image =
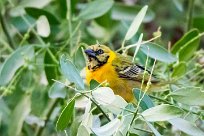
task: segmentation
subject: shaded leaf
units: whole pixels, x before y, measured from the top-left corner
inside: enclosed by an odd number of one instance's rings
[[[112,6],[114,2],[113,0],[97,0],[90,2],[83,8],[85,9],[82,9],[78,16],[79,18],[84,20],[88,20],[99,17],[106,13],[107,12],[109,11]]]
[[[172,105],[164,104],[160,105],[159,105],[146,110],[141,113],[141,115],[146,119],[144,120],[151,121],[164,121],[174,118],[176,118],[182,115],[183,113],[180,109]]]
[[[176,78],[177,76],[177,78],[185,74],[187,69],[186,63],[184,62],[179,62],[174,68],[171,76],[174,78]]]
[[[68,104],[66,106],[62,111],[57,121],[56,126],[57,130],[60,131],[58,130],[62,130],[66,129],[66,128],[70,122],[71,119],[73,115],[74,107],[75,103],[75,99],[71,99],[73,100],[70,100]]]
[[[169,122],[175,127],[180,130],[189,135],[196,136],[204,136],[204,131],[203,131],[197,127],[196,126],[196,125],[181,118],[176,118],[174,119],[168,120],[168,122]]]
[[[92,79],[90,82],[90,89],[92,90],[99,86],[100,85],[96,80]]]
[[[140,25],[141,25],[142,21],[145,16],[148,6],[144,6],[139,12],[133,21],[128,30],[125,36],[125,40],[129,40],[136,34],[138,30]]]
[[[50,87],[50,88],[48,92],[48,94],[50,98],[65,98],[67,93],[66,94],[66,90],[65,86],[56,82]]]
[[[55,62],[50,55],[46,49],[46,51],[44,57],[44,65],[45,63],[44,69],[47,80],[50,85],[51,85],[55,82],[51,79],[58,79],[59,72],[58,69],[57,65],[58,66]],[[55,54],[54,50],[50,49],[50,51],[54,54]],[[54,65],[52,66],[48,66],[45,64]]]
[[[204,106],[204,91],[200,90],[202,89],[198,87],[186,87],[178,89],[175,91],[170,93],[169,95],[175,100],[179,102],[184,104],[191,105]]]
[[[140,106],[143,110],[144,110],[148,109],[155,106],[154,105],[154,104],[150,97],[149,97],[146,93],[141,101]],[[134,96],[137,100],[138,101],[141,99],[144,93],[140,90],[136,88],[134,88],[133,91]]]
[[[16,50],[8,57],[10,58],[7,58],[5,62],[4,62],[0,72],[0,85],[5,85],[9,83],[9,82],[12,78],[17,70],[26,63],[25,59],[29,60],[33,58],[34,54],[34,48],[31,46],[25,46],[21,47]]]
[[[25,8],[26,13],[36,19],[37,19],[41,16],[43,15],[46,16],[46,17],[48,20],[50,24],[55,25],[59,24],[59,22],[57,18],[52,14],[49,12],[39,8],[30,7],[26,7],[28,8]]]
[[[204,16],[196,16],[198,17],[194,17],[193,20],[193,27],[196,28],[201,32],[203,32],[204,30],[204,24],[203,26],[204,22]]]
[[[176,61],[178,59],[170,53],[164,48],[160,46],[157,44],[149,42],[150,43],[147,43],[143,45],[141,45],[140,50],[148,56],[157,60],[168,63],[172,63]]]
[[[81,78],[79,73],[75,66],[74,65],[71,61],[72,60],[67,59],[65,55],[62,55],[60,60],[60,64],[63,75],[71,82],[74,82],[78,89],[84,89],[84,84],[82,78]]]

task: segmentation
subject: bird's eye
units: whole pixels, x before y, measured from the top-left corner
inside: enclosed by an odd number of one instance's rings
[[[105,52],[101,49],[100,48],[97,52],[97,54],[103,54]]]

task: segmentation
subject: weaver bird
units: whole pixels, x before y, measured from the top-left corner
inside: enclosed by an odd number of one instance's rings
[[[140,88],[142,80],[146,83],[147,83],[148,79],[149,79],[150,73],[149,71],[145,72],[147,73],[144,79],[144,81],[143,79],[143,75],[145,70],[142,66],[132,63],[132,61],[126,57],[113,51],[108,47],[104,45],[90,45],[85,51],[86,57],[87,55],[86,77],[86,82],[89,84],[92,79],[96,80],[97,82],[102,83],[106,80],[109,84],[109,87],[113,90],[115,94],[119,95],[124,98],[127,102],[130,102],[134,100],[132,89],[135,88]],[[151,82],[157,82],[159,81],[154,79],[156,78],[151,78]]]

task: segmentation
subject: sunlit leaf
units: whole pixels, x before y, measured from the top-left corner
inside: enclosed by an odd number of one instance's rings
[[[60,60],[60,64],[63,75],[71,82],[74,82],[77,87],[77,88],[82,89],[84,89],[84,84],[82,78],[81,78],[79,73],[78,71],[72,62],[68,58],[67,59],[65,55],[62,55]]]
[[[108,87],[100,87],[98,88],[92,92],[93,97],[99,104],[104,105],[108,105],[112,103],[114,101],[115,97],[115,96],[112,89]]]
[[[66,96],[66,90],[65,86],[56,82],[50,87],[48,94],[50,98],[65,98]]]
[[[150,97],[146,94],[144,95],[144,93],[140,90],[136,88],[134,88],[133,91],[133,93],[135,97],[137,100],[138,101],[142,98],[143,94],[144,96],[142,100],[141,99],[140,107],[144,110],[148,109],[155,106],[154,105],[154,104]]]
[[[98,128],[92,128],[93,132],[98,136],[109,136],[114,134],[118,129],[120,125],[121,121],[117,118],[115,118],[115,119],[103,126]]]
[[[91,2],[90,2],[84,7],[85,8],[81,10],[78,16],[81,19],[88,20],[99,17],[106,13],[112,6],[114,2],[113,0],[96,0]]]
[[[183,113],[180,109],[172,105],[164,104],[160,105],[159,105],[146,110],[141,113],[141,114],[145,119],[145,120],[153,122],[156,121],[164,121],[175,118],[180,117]]]
[[[34,54],[34,48],[31,46],[24,46],[22,47],[21,47],[16,50],[11,54],[9,58],[7,58],[2,67],[0,73],[0,85],[5,85],[9,83],[9,82],[12,78],[17,70],[27,62],[24,60],[31,60],[33,58]]]
[[[109,104],[111,105],[107,105],[103,108],[109,109],[108,110],[117,115],[121,113],[123,110],[124,108],[125,110],[125,108],[128,104],[121,96],[117,95],[116,95],[113,101],[111,101],[113,102]]]
[[[176,119],[171,119],[167,121],[169,122],[175,127],[180,130],[189,135],[196,136],[204,136],[204,131],[203,131],[197,127],[196,126],[196,125],[181,118],[174,118]]]
[[[179,102],[184,104],[191,105],[204,106],[204,91],[200,90],[202,89],[198,87],[185,87],[178,89],[175,91],[170,93],[169,95],[175,100]]]
[[[48,37],[50,34],[50,26],[48,21],[46,17],[46,16],[43,15],[39,17],[36,23],[37,32],[40,36],[44,37]]]
[[[157,44],[149,42],[150,43],[147,43],[143,45],[141,45],[140,50],[146,54],[148,56],[155,59],[163,62],[170,63],[174,62],[178,59],[170,53],[164,48]]]
[[[56,127],[58,131],[66,129],[66,128],[70,122],[71,119],[73,115],[74,107],[75,103],[75,99],[71,99],[73,100],[70,100],[68,104],[66,106],[62,111],[57,121]]]
[[[142,23],[142,21],[145,16],[148,6],[144,6],[137,15],[130,26],[126,34],[125,39],[126,40],[130,40],[137,32],[141,23]]]
[[[185,62],[181,62],[177,64],[174,68],[171,76],[174,78],[177,77],[179,77],[185,74],[187,69],[186,63]]]
[[[87,128],[85,127],[87,126],[81,125],[80,125],[78,129],[77,136],[90,136],[90,135]]]

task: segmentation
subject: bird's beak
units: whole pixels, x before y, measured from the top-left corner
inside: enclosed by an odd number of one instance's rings
[[[88,57],[91,57],[95,58],[96,57],[96,53],[91,49],[86,49],[85,52],[86,53]]]

